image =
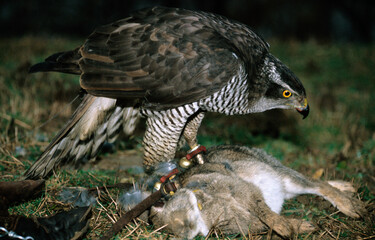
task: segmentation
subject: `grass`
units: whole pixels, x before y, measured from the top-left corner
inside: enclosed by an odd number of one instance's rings
[[[353,182],[358,189],[358,196],[367,203],[370,214],[369,219],[375,219],[375,114],[373,104],[375,100],[375,45],[318,43],[314,41],[300,43],[295,41],[283,42],[271,40],[271,52],[289,66],[303,82],[306,89],[311,109],[310,116],[303,121],[294,111],[273,111],[245,116],[226,116],[208,113],[199,132],[199,142],[207,146],[222,144],[237,144],[261,147],[279,159],[286,165],[308,176],[322,172],[321,179],[340,179]],[[35,161],[57,131],[70,116],[76,105],[68,103],[79,93],[78,77],[58,73],[27,74],[28,68],[33,64],[56,52],[75,48],[84,40],[55,37],[46,38],[31,36],[16,39],[0,39],[0,181],[9,181],[22,178],[22,173]],[[296,239],[368,239],[375,238],[374,222],[370,220],[353,220],[340,213],[320,198],[312,196],[301,196],[286,203],[283,214],[306,219],[314,222],[320,229],[312,234],[298,236]],[[112,184],[118,182],[131,182],[138,177],[123,170],[67,170],[61,171],[47,181],[47,189],[41,198],[13,207],[10,211],[15,214],[44,216],[70,207],[58,200],[56,196],[63,186],[79,186],[92,187]],[[121,213],[115,200],[120,190],[113,189],[103,193],[94,211],[94,216],[87,239],[101,235]],[[148,224],[139,220],[128,226],[114,239],[135,238],[152,238],[161,239],[172,237],[162,231],[156,231]],[[131,148],[141,151],[140,144],[144,125],[142,125],[133,139],[118,141],[119,151],[109,156],[114,159],[119,152]],[[233,239],[239,236],[226,236],[216,232],[211,237]],[[251,240],[268,238],[268,234],[250,236]]]

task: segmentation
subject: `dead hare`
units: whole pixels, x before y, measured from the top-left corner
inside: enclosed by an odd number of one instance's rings
[[[284,200],[303,194],[313,194],[321,196],[333,204],[343,213],[354,218],[359,218],[366,213],[364,205],[360,200],[352,197],[350,193],[355,191],[351,183],[342,181],[323,181],[309,179],[301,174],[283,165],[276,159],[260,149],[236,146],[218,146],[210,149],[205,157],[205,164],[196,166],[189,170],[180,176],[181,187],[170,200],[161,207],[152,207],[150,216],[153,223],[159,228],[167,224],[166,229],[177,236],[190,239],[198,235],[206,236],[212,228],[218,228],[224,233],[230,234],[239,233],[245,234],[249,232],[256,233],[270,228],[283,237],[290,237],[295,234],[314,231],[314,225],[307,221],[301,219],[289,218],[280,215]]]

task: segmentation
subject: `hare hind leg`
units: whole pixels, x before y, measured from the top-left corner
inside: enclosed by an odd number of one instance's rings
[[[343,213],[348,216],[354,218],[358,218],[362,217],[366,215],[367,211],[363,202],[351,196],[351,192],[355,191],[350,183],[342,181],[330,181],[326,182],[322,181],[317,181],[316,183],[318,186],[318,194],[324,198],[329,201]]]
[[[352,197],[350,193],[355,192],[355,190],[351,184],[347,182],[341,181],[327,181],[311,180],[298,173],[291,170],[292,172],[283,178],[284,185],[287,198],[293,197],[300,194],[313,194],[318,195],[329,201],[334,206],[338,208],[342,213],[353,218],[359,218],[367,212],[365,208],[363,203],[359,200]]]

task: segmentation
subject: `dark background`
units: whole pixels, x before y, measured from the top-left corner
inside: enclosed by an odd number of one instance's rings
[[[206,1],[198,0],[185,1],[181,0],[160,0],[156,1],[146,0],[112,0],[108,1],[96,0],[48,0],[20,1],[0,0],[0,36],[4,37],[31,34],[48,34],[84,37],[91,33],[96,26],[108,23],[126,17],[128,13],[137,9],[158,5],[214,12],[246,23],[265,38],[271,38],[305,40],[312,38],[322,41],[337,41],[346,42],[350,41],[361,42],[370,42],[375,40],[375,0],[344,0],[340,1],[310,0],[225,0]]]

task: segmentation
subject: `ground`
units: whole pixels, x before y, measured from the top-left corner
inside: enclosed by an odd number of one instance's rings
[[[273,111],[245,116],[226,116],[208,113],[199,132],[199,142],[209,147],[218,144],[238,144],[263,148],[288,166],[306,175],[324,180],[339,179],[352,182],[358,189],[356,196],[366,202],[369,214],[365,219],[353,220],[342,214],[320,197],[308,196],[301,196],[286,203],[282,214],[312,221],[319,229],[314,233],[297,236],[296,239],[375,239],[375,114],[374,110],[375,94],[375,44],[320,43],[312,40],[305,42],[271,40],[271,52],[289,66],[302,81],[306,89],[311,109],[309,117],[304,120],[294,111]],[[77,47],[84,39],[71,39],[60,37],[26,36],[20,38],[0,39],[0,181],[10,181],[22,178],[22,174],[37,158],[52,138],[72,113],[77,105],[77,100],[69,104],[79,92],[78,77],[63,74],[49,73],[27,74],[28,68],[53,53]],[[91,162],[79,170],[68,169],[59,171],[47,181],[47,189],[43,196],[35,200],[10,209],[13,214],[45,216],[71,207],[58,201],[57,194],[63,187],[72,186],[94,187],[123,182],[133,183],[141,176],[132,166],[141,164],[142,152],[141,142],[145,122],[141,122],[135,135],[129,139],[120,137],[116,143],[99,156],[96,162]],[[115,199],[122,190],[116,189],[103,191],[95,208],[88,239],[100,236],[122,213]],[[160,230],[156,229],[144,222],[137,220],[121,232],[115,239],[136,238],[173,238]],[[266,239],[278,237],[266,232],[264,234],[248,236],[251,239]],[[226,236],[217,231],[210,236],[231,239],[243,236]]]

